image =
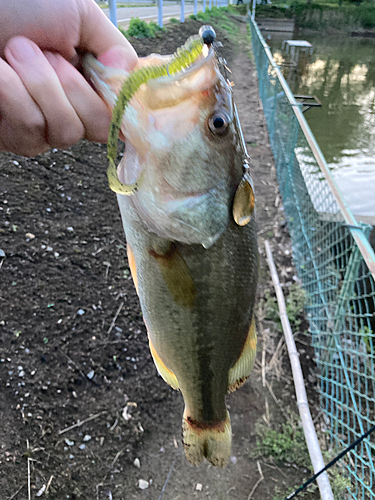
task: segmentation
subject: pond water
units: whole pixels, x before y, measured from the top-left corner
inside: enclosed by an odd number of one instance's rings
[[[294,94],[307,95],[315,95],[322,103],[321,107],[311,108],[304,114],[319,144],[338,185],[354,214],[365,222],[375,224],[375,39],[351,37],[327,36],[302,32],[294,38],[309,41],[313,46],[313,52],[306,64],[300,64],[299,74],[284,67],[284,73]],[[271,47],[276,62],[281,65],[288,58],[282,48],[282,40],[293,38],[288,34],[270,35],[264,32],[264,37]]]

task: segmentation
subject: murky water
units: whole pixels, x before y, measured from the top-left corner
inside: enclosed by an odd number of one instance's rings
[[[286,77],[294,94],[314,95],[323,103],[320,108],[311,108],[304,114],[324,154],[338,185],[352,210],[357,215],[361,215],[363,220],[375,224],[375,39],[314,35],[300,32],[297,39],[309,41],[313,45],[314,51],[308,63],[300,65],[300,73],[286,70]],[[281,42],[291,36],[279,34],[268,40],[276,60],[280,65],[285,59],[285,53],[281,49]]]

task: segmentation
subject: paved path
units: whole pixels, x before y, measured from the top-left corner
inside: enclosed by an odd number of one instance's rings
[[[130,19],[136,17],[146,20],[157,20],[158,14],[157,4],[153,6],[133,7],[122,7],[117,9],[117,20],[120,26],[123,26],[129,23]],[[174,17],[178,19],[180,18],[180,3],[168,2],[164,2],[163,9],[163,19],[165,20]],[[187,3],[185,6],[185,17],[187,17],[193,13],[194,9],[193,3]],[[198,1],[198,11],[202,10],[202,2]],[[109,9],[103,9],[103,11],[109,18]]]

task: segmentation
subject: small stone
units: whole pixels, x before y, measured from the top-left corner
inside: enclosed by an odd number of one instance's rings
[[[138,487],[143,490],[148,488],[149,486],[149,482],[145,480],[141,479],[139,479],[138,482]]]
[[[237,462],[237,457],[233,456],[231,456],[230,459],[231,463],[236,464]]]
[[[89,435],[85,435],[83,439],[84,442],[87,442],[91,440],[93,438]]]
[[[1,249],[0,250],[0,258],[5,258],[5,256],[6,256],[4,251]]]
[[[133,463],[134,466],[138,468],[140,468],[140,460],[137,458],[136,458]]]
[[[195,489],[198,491],[202,491],[203,485],[201,483],[197,483]]]
[[[71,453],[69,456],[69,459],[73,459],[74,457],[73,453],[72,455]]]
[[[95,374],[94,370],[91,370],[91,371],[87,373],[87,378],[91,380],[94,376]]]
[[[74,441],[72,441],[66,438],[65,441],[65,442],[68,446],[72,446],[74,445]]]
[[[13,162],[14,165],[19,166],[19,162],[15,160]]]
[[[85,444],[81,444],[79,447],[79,449],[83,450],[87,447],[86,446]]]
[[[53,249],[51,246],[47,246],[46,248],[47,249],[45,250],[49,252],[54,250]]]
[[[72,226],[68,226],[67,228],[68,229],[66,230],[71,232],[75,230],[74,229]]]
[[[35,239],[35,235],[33,233],[27,232],[29,233],[26,233],[25,237],[29,240]]]
[[[85,313],[86,312],[82,309],[79,309],[77,312],[78,315],[84,315]]]
[[[21,378],[25,376],[25,372],[22,370],[21,370],[18,375],[20,376],[18,377],[22,377]]]

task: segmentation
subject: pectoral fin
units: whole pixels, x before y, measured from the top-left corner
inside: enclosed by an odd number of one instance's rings
[[[151,353],[155,364],[157,368],[159,373],[166,383],[170,385],[175,390],[179,389],[179,386],[177,378],[173,372],[164,364],[152,343],[149,339],[149,344]]]
[[[171,244],[167,252],[163,253],[158,253],[154,250],[150,250],[150,254],[157,260],[163,278],[175,302],[182,307],[192,308],[195,300],[196,292],[195,286],[188,267],[185,261],[174,244]]]
[[[135,258],[132,250],[129,244],[127,244],[127,253],[128,261],[134,285],[138,295],[138,283],[136,265]]]
[[[246,341],[240,356],[236,363],[229,371],[228,388],[229,393],[233,392],[242,386],[246,381],[250,374],[254,364],[257,342],[257,338],[254,319],[253,318]]]

